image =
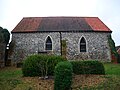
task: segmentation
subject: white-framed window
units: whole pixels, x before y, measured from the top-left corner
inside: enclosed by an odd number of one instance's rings
[[[86,41],[84,37],[82,37],[80,41],[80,52],[86,52],[87,51],[86,48]]]
[[[52,50],[52,41],[50,37],[48,36],[46,40],[45,46],[45,50]]]

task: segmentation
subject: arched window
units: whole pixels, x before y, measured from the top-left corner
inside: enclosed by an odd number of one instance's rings
[[[80,41],[80,52],[86,52],[86,42],[84,37],[82,37]]]
[[[52,50],[52,41],[50,37],[48,36],[46,40],[46,46],[45,50]]]

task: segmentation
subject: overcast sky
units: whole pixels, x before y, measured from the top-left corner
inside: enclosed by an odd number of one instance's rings
[[[10,32],[18,24],[23,17],[32,17],[49,16],[78,16],[82,17],[86,16],[91,17],[99,17],[113,32],[112,31],[112,36],[116,44],[117,45],[115,46],[120,45],[120,0],[0,0],[0,26],[4,27],[2,28],[7,28]]]

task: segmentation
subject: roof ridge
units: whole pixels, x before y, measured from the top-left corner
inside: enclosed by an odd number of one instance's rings
[[[41,17],[22,17],[25,18],[97,18],[99,17],[95,17],[83,16],[43,16]]]

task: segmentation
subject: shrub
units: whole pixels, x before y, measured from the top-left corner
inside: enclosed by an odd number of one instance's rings
[[[105,72],[104,67],[102,63],[98,61],[71,61],[71,63],[73,66],[73,73],[78,75],[81,74],[105,74]]]
[[[37,63],[39,60],[38,55],[31,55],[33,56],[28,56],[24,61],[23,63],[22,70],[24,76],[37,76],[41,73],[39,69],[39,67]]]
[[[41,55],[32,55],[30,56],[29,56],[24,60],[22,69],[24,77],[25,76],[44,76],[42,77],[52,75],[54,74],[54,69],[57,63],[66,60],[64,59],[63,58],[59,56],[55,56]]]
[[[70,62],[66,61],[65,62],[61,62],[56,65],[55,70],[55,79],[54,90],[70,90],[72,81],[72,70],[73,72],[72,68],[72,64]]]
[[[54,71],[55,67],[57,64],[58,63],[64,61],[65,61],[67,60],[63,57],[59,56],[48,56],[48,75],[54,75]]]
[[[73,67],[73,73],[79,75],[79,74],[83,74],[84,73],[83,66],[84,66],[83,63],[84,65],[83,61],[71,61],[71,63]]]

